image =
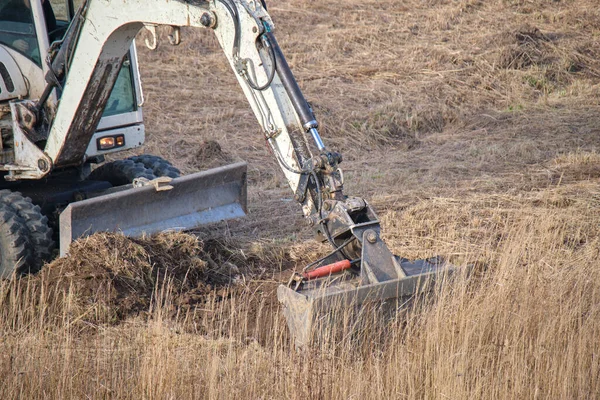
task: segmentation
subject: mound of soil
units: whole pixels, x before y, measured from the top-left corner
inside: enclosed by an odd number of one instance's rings
[[[207,140],[200,144],[195,153],[193,160],[193,166],[200,169],[205,169],[212,168],[227,164],[232,161],[232,157],[223,151],[219,143],[212,140]]]
[[[503,33],[500,38],[499,44],[504,45],[502,50],[498,56],[497,64],[500,68],[511,69],[524,69],[533,65],[553,64],[555,55],[549,45],[550,41],[549,37],[545,35],[536,27],[524,26],[517,30]]]
[[[597,76],[597,45],[591,42],[574,43],[572,38],[560,33],[543,32],[536,27],[529,25],[524,25],[516,29],[512,29],[494,36],[491,42],[487,42],[487,47],[491,49],[492,61],[500,69],[528,71],[532,75],[525,75],[525,82],[536,89],[548,92],[568,84],[574,79],[574,74],[593,77]]]
[[[68,257],[57,259],[45,267],[40,274],[30,277],[28,283],[42,286],[45,291],[63,295],[54,296],[54,300],[68,302],[69,312],[84,316],[86,321],[117,323],[128,317],[147,313],[153,307],[160,306],[169,313],[204,302],[208,296],[219,296],[218,289],[230,285],[233,274],[239,271],[232,263],[217,264],[205,249],[205,244],[193,235],[182,233],[165,233],[143,238],[129,238],[119,234],[99,233],[73,243]]]

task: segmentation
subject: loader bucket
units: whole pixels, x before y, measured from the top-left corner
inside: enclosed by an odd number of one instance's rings
[[[65,256],[73,240],[100,231],[111,232],[118,231],[128,236],[140,236],[144,234],[151,234],[166,230],[187,230],[196,228],[202,225],[245,216],[247,192],[246,185],[246,163],[237,163],[173,179],[168,183],[172,188],[160,191],[152,185],[127,189],[72,203],[60,214],[60,255]]]
[[[454,272],[456,268],[437,257],[431,259],[411,261],[391,254],[382,240],[378,238],[374,243],[363,242],[361,271],[359,276],[348,273],[330,276],[326,278],[310,281],[297,289],[281,284],[277,290],[278,300],[282,303],[284,316],[297,348],[306,347],[330,335],[333,326],[343,320],[346,327],[357,327],[357,316],[365,312],[376,312],[385,318],[390,317],[409,303],[412,298],[432,288],[435,284]],[[387,275],[373,263],[388,264]]]

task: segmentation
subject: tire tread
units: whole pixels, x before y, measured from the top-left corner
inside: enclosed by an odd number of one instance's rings
[[[30,264],[30,271],[34,272],[40,269],[46,261],[51,259],[55,247],[55,243],[53,239],[53,231],[48,224],[48,218],[42,214],[39,206],[33,204],[30,198],[24,197],[21,193],[8,190],[0,190],[0,201],[5,205],[12,209],[24,223],[29,237],[29,241],[32,247],[31,251],[33,259]]]

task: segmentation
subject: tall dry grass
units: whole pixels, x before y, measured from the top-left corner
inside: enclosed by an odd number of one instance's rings
[[[202,335],[189,322],[190,316],[167,314],[172,292],[166,282],[156,288],[150,319],[130,319],[118,325],[85,323],[85,311],[69,303],[78,293],[54,293],[49,286],[20,292],[2,287],[1,311],[0,394],[2,398],[310,398],[457,398],[596,398],[600,392],[600,269],[596,266],[600,253],[600,240],[597,234],[599,191],[591,182],[540,195],[553,201],[539,204],[539,194],[520,201],[519,207],[490,207],[487,218],[503,228],[474,236],[480,240],[466,239],[482,224],[464,219],[466,213],[478,213],[477,206],[494,200],[482,198],[463,207],[447,208],[446,220],[439,219],[437,228],[449,231],[436,249],[465,249],[465,253],[454,258],[479,260],[472,276],[460,275],[384,325],[376,324],[377,319],[367,313],[361,332],[346,332],[341,339],[321,342],[318,347],[295,351],[278,307],[257,292],[239,292],[227,301],[209,301],[203,306]],[[416,208],[398,217],[408,233],[421,229],[422,210]],[[568,203],[573,191],[586,191],[589,197]],[[410,248],[390,237],[393,246]],[[430,220],[437,211],[432,206]]]

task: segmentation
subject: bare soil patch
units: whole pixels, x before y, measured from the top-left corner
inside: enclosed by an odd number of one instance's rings
[[[129,238],[119,234],[99,233],[78,241],[73,244],[67,257],[57,259],[44,267],[41,273],[21,279],[13,287],[13,291],[50,292],[58,295],[51,300],[58,307],[80,316],[83,322],[117,324],[129,318],[150,315],[153,308],[162,307],[165,315],[173,315],[208,302],[209,297],[219,300],[229,296],[229,290],[235,291],[235,279],[242,271],[233,262],[237,261],[230,250],[224,245],[215,241],[203,242],[193,235],[182,233],[165,233],[143,238]],[[251,260],[244,260],[243,273],[250,275]],[[9,291],[6,296],[15,295]]]

